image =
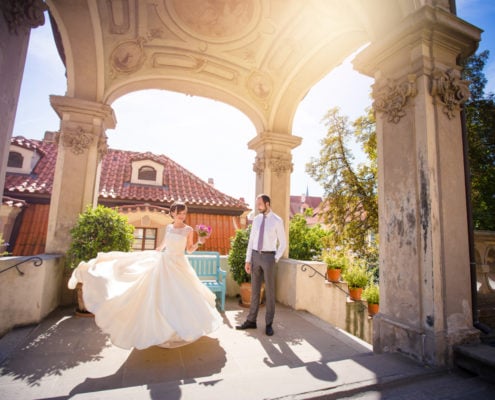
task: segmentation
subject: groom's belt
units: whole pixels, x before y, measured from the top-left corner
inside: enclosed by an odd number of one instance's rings
[[[251,251],[261,254],[276,254],[276,251],[266,251],[254,250],[254,249]]]

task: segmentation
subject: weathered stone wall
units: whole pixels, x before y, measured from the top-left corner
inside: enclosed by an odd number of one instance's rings
[[[39,266],[35,266],[35,260],[27,261],[18,267],[23,274],[22,276],[14,267],[0,274],[0,336],[17,326],[29,325],[38,323],[52,311],[60,305],[63,274],[63,260],[61,256],[44,254],[39,256],[43,262]],[[0,272],[5,269],[29,257],[1,257],[0,262]]]

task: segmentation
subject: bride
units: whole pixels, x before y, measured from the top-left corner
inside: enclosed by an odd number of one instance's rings
[[[155,345],[170,348],[186,345],[214,331],[221,326],[222,318],[215,306],[216,295],[202,284],[188,261],[184,250],[192,254],[206,238],[200,236],[197,243],[193,243],[193,228],[185,224],[187,209],[186,204],[177,202],[170,207],[170,214],[175,221],[166,227],[166,232],[163,240],[156,250],[133,252],[116,252],[98,253],[97,257],[87,262],[81,262],[74,271],[68,283],[69,288],[74,289],[79,281],[83,284],[83,298],[87,309],[95,315],[95,322],[105,333],[109,334],[113,345],[127,349],[133,348],[142,349]]]

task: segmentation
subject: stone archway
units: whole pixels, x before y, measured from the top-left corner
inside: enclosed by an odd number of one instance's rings
[[[381,314],[375,325],[375,350],[380,351],[401,351],[427,363],[441,365],[450,363],[453,344],[477,339],[472,323],[469,277],[469,259],[461,132],[460,106],[467,96],[465,84],[459,79],[458,58],[474,53],[481,31],[453,16],[448,0],[399,1],[383,0],[379,9],[375,2],[318,0],[278,2],[269,0],[217,1],[187,0],[137,1],[46,0],[59,30],[67,69],[68,91],[65,97],[52,97],[52,104],[61,117],[59,160],[50,216],[49,251],[64,251],[63,236],[86,202],[95,197],[99,156],[105,149],[105,130],[116,122],[110,105],[114,99],[130,91],[148,88],[163,88],[220,100],[238,108],[250,118],[259,133],[248,144],[255,152],[256,190],[272,195],[275,211],[288,220],[289,178],[292,166],[291,152],[301,141],[291,133],[292,120],[298,104],[311,87],[349,55],[366,43],[371,44],[355,58],[356,70],[376,79],[373,93],[377,120],[379,159]],[[78,190],[71,199],[64,198],[63,182],[70,180]]]

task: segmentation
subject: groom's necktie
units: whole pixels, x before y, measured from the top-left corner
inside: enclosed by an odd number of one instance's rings
[[[263,243],[264,231],[266,215],[264,214],[263,213],[263,218],[260,227],[258,239],[258,246],[257,250],[260,251],[264,250],[263,249]]]

